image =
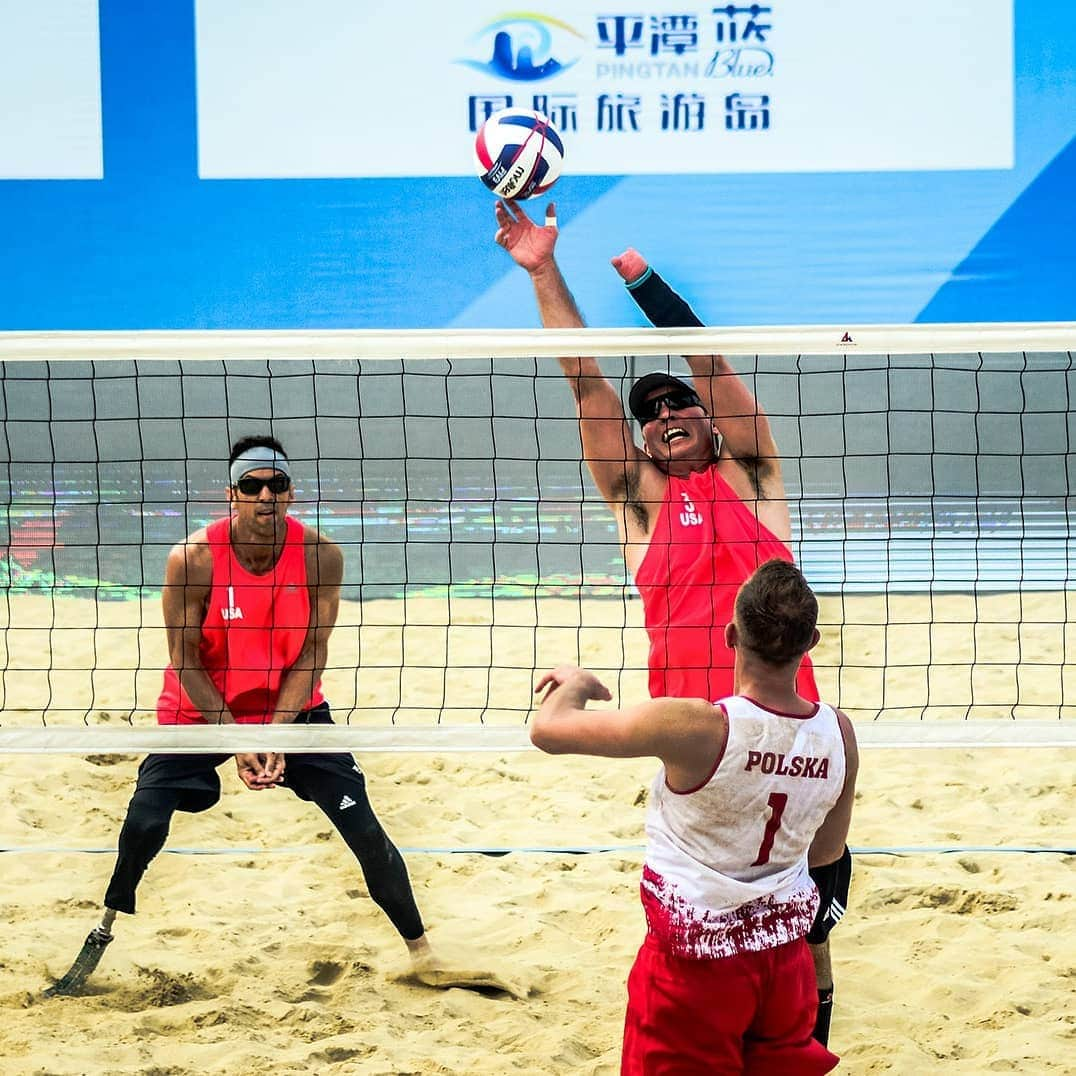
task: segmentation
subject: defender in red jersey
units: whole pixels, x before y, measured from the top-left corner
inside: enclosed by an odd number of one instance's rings
[[[294,499],[289,462],[281,444],[270,436],[241,438],[232,448],[229,461],[228,517],[195,532],[169,552],[161,601],[170,659],[158,703],[158,720],[163,724],[220,723],[332,723],[320,683],[338,610],[343,571],[342,550],[319,532],[288,516]],[[358,860],[372,899],[383,909],[408,946],[418,977],[439,985],[452,985],[452,975],[432,954],[403,859],[379,823],[367,796],[364,776],[351,753],[235,754],[239,778],[253,791],[281,785],[317,805],[332,822]],[[217,803],[222,792],[217,768],[231,756],[157,754],[144,759],[120,835],[117,862],[105,895],[105,912],[71,968],[47,993],[77,993],[111,939],[116,912],[135,913],[135,892],[151,860],[163,847],[174,811],[203,812]]]
[[[565,358],[560,361],[575,396],[584,460],[616,520],[625,561],[641,596],[649,645],[650,694],[715,700],[734,693],[733,658],[723,639],[737,589],[757,566],[772,557],[791,561],[791,523],[778,452],[766,413],[723,356],[688,356],[692,385],[664,372],[646,374],[631,387],[628,406],[640,425],[643,446],[636,445],[619,396],[593,358]],[[497,241],[530,276],[545,328],[579,328],[584,322],[553,256],[558,232],[553,204],[547,206],[545,226],[536,226],[518,204],[496,203]],[[852,860],[846,848],[832,863],[812,864],[812,874],[823,893],[823,904],[809,940],[816,963],[819,1010],[817,1038],[827,1043],[833,991],[828,932],[845,910]],[[653,323],[665,326],[703,324],[658,275],[631,249],[611,261]],[[798,672],[798,691],[810,701],[820,697],[808,656]]]
[[[841,711],[797,694],[796,677],[802,655],[817,642],[817,603],[797,567],[780,558],[762,565],[739,590],[725,638],[733,652],[739,693],[714,704],[703,699],[662,698],[616,711],[587,711],[587,701],[611,699],[610,691],[590,672],[564,665],[543,676],[535,690],[546,694],[531,724],[531,740],[544,751],[615,757],[657,756],[662,762],[648,798],[647,847],[640,890],[649,929],[629,978],[621,1070],[624,1076],[825,1073],[839,1061],[813,1034],[817,1010],[812,959],[806,939],[820,900],[808,869],[810,861],[837,858],[847,838],[859,761],[852,724]]]

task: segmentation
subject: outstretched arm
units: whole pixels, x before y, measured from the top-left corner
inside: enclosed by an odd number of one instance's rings
[[[783,487],[777,450],[768,418],[753,394],[724,357],[719,355],[687,357],[697,392],[721,436],[721,455],[738,461],[747,469],[757,493],[773,498],[783,497]],[[612,264],[625,282],[630,294],[653,325],[664,328],[681,327],[701,327],[703,323],[684,299],[670,287],[634,248],[628,248],[624,253],[612,259]]]
[[[584,323],[580,312],[554,257],[554,250],[558,234],[555,206],[552,202],[546,206],[544,225],[536,225],[517,202],[498,200],[495,204],[495,216],[498,227],[494,240],[507,251],[516,263],[528,272],[534,289],[543,326],[547,328],[581,328]]]
[[[612,259],[612,264],[625,282],[628,292],[652,325],[662,328],[689,327],[702,327],[703,323],[688,304],[645,260],[634,248],[629,248],[624,253]]]
[[[773,498],[783,497],[783,485],[777,448],[768,417],[755,396],[723,355],[699,355],[686,357],[692,373],[694,386],[721,437],[721,456],[737,460],[752,475],[752,483],[760,495]]]
[[[658,757],[664,762],[670,782],[676,787],[690,787],[713,770],[714,760],[723,752],[727,731],[727,722],[716,718],[714,706],[702,699],[659,698],[619,710],[587,711],[588,701],[609,701],[610,691],[593,673],[571,665],[562,665],[544,675],[535,687],[536,695],[545,691],[538,713],[531,719],[531,741],[543,751],[554,754],[571,753],[610,757]]]
[[[627,529],[627,506],[643,504],[640,488],[642,470],[652,466],[634,442],[619,396],[593,357],[564,357],[559,360],[576,402],[584,458],[599,491],[617,516],[623,535]],[[498,200],[494,208],[498,228],[495,239],[530,276],[544,328],[580,328],[584,324],[579,309],[554,258],[558,233],[554,203],[547,205],[544,224],[537,226],[518,203]]]

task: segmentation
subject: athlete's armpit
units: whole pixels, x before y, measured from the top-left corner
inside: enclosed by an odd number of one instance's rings
[[[770,499],[769,491],[766,487],[769,479],[780,476],[780,471],[773,460],[759,457],[734,457],[735,462],[740,466],[747,476],[753,492],[758,499],[763,500]]]
[[[648,535],[650,528],[650,515],[647,505],[642,501],[641,491],[640,468],[638,464],[632,466],[626,462],[622,487],[625,514],[630,514],[640,532]]]

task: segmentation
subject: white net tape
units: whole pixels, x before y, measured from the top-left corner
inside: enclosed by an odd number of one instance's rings
[[[866,746],[1055,746],[1076,742],[1076,669],[1070,659],[1075,546],[1067,509],[1076,468],[1076,324],[517,332],[381,332],[15,333],[0,335],[6,525],[0,667],[0,751],[100,752],[280,750],[505,751],[529,748],[526,727],[535,675],[564,660],[598,669],[624,702],[645,696],[646,640],[608,511],[585,473],[570,395],[553,356],[595,354],[622,392],[635,373],[681,362],[669,355],[723,351],[750,382],[777,428],[795,521],[793,549],[823,601],[823,644],[816,658],[822,695],[852,713]],[[166,549],[222,510],[221,462],[232,436],[271,429],[284,435],[299,473],[297,514],[322,528],[344,547],[347,585],[325,682],[338,727],[157,727],[153,710],[165,658],[157,592]]]
[[[533,749],[525,727],[483,726],[451,726],[364,728],[349,726],[240,725],[208,726],[82,727],[0,728],[0,753],[90,755],[112,753],[230,754],[243,751],[299,753],[346,751],[362,753],[448,752],[452,751],[508,753]],[[1071,724],[1054,721],[1007,721],[996,720],[940,723],[879,721],[857,724],[857,739],[862,748],[957,748],[1066,747],[1076,743]]]

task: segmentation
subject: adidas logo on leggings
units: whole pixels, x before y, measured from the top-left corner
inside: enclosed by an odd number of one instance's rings
[[[356,805],[356,801],[349,796],[345,794],[339,804],[339,810],[343,811],[351,807]]]

